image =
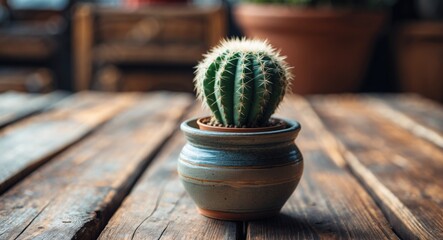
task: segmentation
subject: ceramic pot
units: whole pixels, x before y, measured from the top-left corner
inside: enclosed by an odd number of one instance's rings
[[[184,187],[196,204],[199,212],[203,215],[208,217],[225,220],[250,220],[277,215],[284,204],[295,189],[301,177],[303,169],[303,159],[301,153],[294,142],[300,130],[299,122],[284,120],[288,126],[284,129],[260,132],[241,133],[229,132],[218,132],[199,130],[195,118],[182,123],[181,128],[187,139],[187,143],[182,150],[178,162],[178,171],[180,179]]]
[[[385,21],[386,12],[342,9],[330,9],[291,7],[286,5],[270,4],[239,4],[235,9],[234,14],[236,21],[246,36],[254,38],[267,39],[272,45],[281,50],[282,54],[287,56],[287,61],[293,68],[296,83],[292,89],[294,93],[303,94],[349,92],[358,91],[367,68],[373,46],[377,35]]]

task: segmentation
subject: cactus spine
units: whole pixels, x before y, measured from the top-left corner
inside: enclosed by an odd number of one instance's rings
[[[282,57],[268,43],[258,40],[234,39],[232,40],[226,40],[209,52],[206,57],[197,67],[195,82],[197,93],[200,98],[212,112],[212,122],[226,126],[249,127],[256,127],[265,126],[283,98],[285,93],[290,89],[290,82],[292,79],[288,66]]]

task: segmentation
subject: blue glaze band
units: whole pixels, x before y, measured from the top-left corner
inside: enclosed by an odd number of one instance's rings
[[[196,119],[192,119],[182,123],[181,128],[185,135],[188,141],[181,152],[180,159],[193,162],[196,164],[226,166],[253,166],[282,165],[295,162],[302,160],[301,154],[294,141],[300,130],[300,126],[298,122],[286,120],[288,127],[284,129],[263,132],[245,133],[217,132],[205,131],[198,129]]]

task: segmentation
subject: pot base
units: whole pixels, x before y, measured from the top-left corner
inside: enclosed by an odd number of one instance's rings
[[[221,211],[210,210],[204,209],[197,207],[198,212],[202,215],[206,217],[207,217],[220,220],[239,221],[244,221],[260,219],[267,218],[278,215],[281,209],[258,212],[240,213],[225,212]]]

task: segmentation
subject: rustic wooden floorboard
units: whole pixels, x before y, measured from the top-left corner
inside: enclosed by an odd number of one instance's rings
[[[191,102],[191,98],[187,95],[151,94],[129,109],[121,113],[85,139],[58,156],[49,163],[40,168],[24,180],[12,188],[0,198],[0,238],[9,239],[13,238],[22,239],[92,239],[98,236],[104,226],[121,202],[137,178],[142,172],[158,149],[173,132],[179,119]],[[96,115],[87,114],[91,117]]]
[[[365,98],[361,97],[359,100],[371,105],[372,109],[378,112],[382,116],[392,121],[396,124],[410,131],[416,136],[427,140],[435,144],[441,148],[443,148],[443,106],[436,103],[416,95],[409,94],[411,95],[382,95]]]
[[[0,128],[17,121],[25,117],[48,108],[68,95],[67,93],[59,92],[55,92],[47,94],[42,95],[38,94],[29,94],[13,92],[7,92],[5,93],[0,93]]]
[[[316,97],[309,100],[323,121],[339,142],[342,153],[350,168],[353,172],[366,187],[382,209],[397,234],[404,239],[443,239],[443,151],[437,146],[424,138],[419,138],[412,132],[402,126],[397,125],[396,121],[388,120],[376,106],[353,96],[337,96],[333,97]],[[442,122],[443,118],[434,115],[436,121]]]
[[[183,134],[179,131],[162,151],[139,181],[100,235],[100,239],[158,239],[162,238],[167,239],[236,239],[237,234],[241,234],[242,228],[237,231],[235,222],[213,220],[199,215],[196,210],[195,205],[185,191],[178,179],[177,170],[177,160],[180,152],[185,142]],[[189,116],[196,117],[199,115],[200,103],[194,109]]]
[[[79,140],[91,131],[128,105],[134,102],[135,98],[128,96],[104,94],[82,93],[66,99],[53,106],[51,111],[34,116],[3,129],[0,133],[0,176],[0,193],[3,193],[9,187],[40,166],[56,154]]]
[[[349,239],[397,239],[384,216],[371,197],[350,173],[344,167],[344,160],[334,147],[329,145],[330,137],[308,103],[302,97],[293,97],[286,100],[277,115],[300,121],[302,128],[300,135],[296,141],[304,156],[304,172],[300,184],[282,210],[281,216],[266,220],[249,222],[247,233],[247,239]]]

